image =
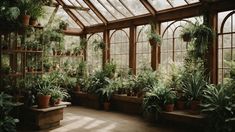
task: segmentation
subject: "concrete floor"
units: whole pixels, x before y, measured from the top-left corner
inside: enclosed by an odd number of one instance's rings
[[[61,126],[50,130],[36,131],[39,132],[192,132],[192,130],[188,129],[189,130],[181,129],[180,128],[173,125],[169,126],[150,123],[146,121],[140,116],[129,115],[115,112],[108,112],[100,110],[96,110],[82,107],[78,106],[73,106],[65,108],[64,113],[64,118],[61,122]],[[29,131],[32,132],[36,132],[34,131]],[[21,131],[24,132],[26,131]]]

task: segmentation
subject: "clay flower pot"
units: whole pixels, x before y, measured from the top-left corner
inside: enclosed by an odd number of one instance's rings
[[[149,42],[151,46],[152,46],[156,45],[156,41],[153,39],[149,39]]]
[[[22,18],[22,23],[24,26],[28,26],[29,25],[30,17],[29,15],[23,15]]]
[[[200,101],[196,100],[193,100],[191,103],[190,109],[193,111],[196,111],[200,109]]]
[[[51,96],[49,95],[39,95],[38,98],[38,108],[48,108],[49,106]]]
[[[109,102],[104,102],[104,109],[105,111],[109,111],[110,110],[110,106],[112,104]]]
[[[191,34],[189,33],[185,33],[185,35],[184,33],[182,37],[184,42],[190,42],[191,40]]]
[[[163,106],[165,107],[164,108],[166,112],[170,112],[174,111],[174,104],[167,104]]]
[[[185,101],[179,100],[178,100],[176,104],[178,110],[184,110],[185,108]]]

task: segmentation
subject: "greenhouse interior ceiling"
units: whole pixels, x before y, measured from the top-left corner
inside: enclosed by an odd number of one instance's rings
[[[23,132],[27,131],[38,132],[46,131],[53,132],[235,132],[235,0],[1,0],[0,5],[0,132]]]

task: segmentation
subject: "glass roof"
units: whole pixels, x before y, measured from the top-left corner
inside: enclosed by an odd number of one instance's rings
[[[168,9],[177,7],[186,5],[196,3],[200,1],[198,0],[148,0],[154,8],[158,11]]]
[[[90,26],[104,23],[105,20],[101,17],[104,17],[108,22],[121,19],[134,17],[137,16],[146,14],[150,14],[150,13],[146,7],[142,4],[140,0],[61,0],[77,18],[81,21],[84,26]],[[159,11],[187,5],[199,2],[199,0],[147,0],[148,3],[149,1],[150,6],[154,7],[156,11]],[[66,18],[62,18],[65,19],[72,19],[67,17],[66,13],[61,13],[61,9],[60,11],[59,9],[60,13],[56,13],[65,16],[66,16]],[[73,25],[73,27],[75,23],[74,21]],[[89,4],[86,3],[91,3]]]

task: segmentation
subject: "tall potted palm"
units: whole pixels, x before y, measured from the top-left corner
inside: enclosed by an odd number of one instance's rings
[[[18,4],[18,6],[20,10],[22,19],[22,23],[24,26],[28,26],[29,24],[30,16],[29,12],[30,14],[31,9],[33,6],[33,2],[30,0],[20,0]]]

